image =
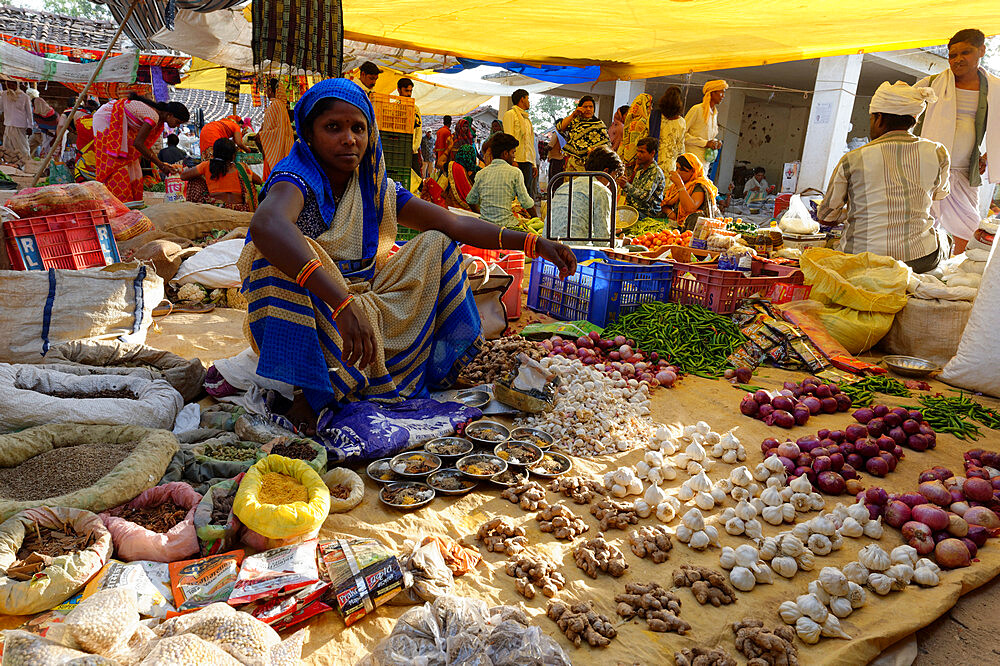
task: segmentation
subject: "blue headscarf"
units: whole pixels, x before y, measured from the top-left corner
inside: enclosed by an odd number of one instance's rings
[[[364,204],[363,259],[367,261],[375,257],[378,244],[378,232],[384,210],[384,198],[388,187],[380,137],[371,102],[366,92],[356,83],[346,78],[323,80],[310,88],[297,102],[294,110],[297,139],[289,155],[277,164],[263,189],[262,194],[280,177],[281,172],[291,173],[305,181],[315,197],[322,217],[328,224],[332,222],[336,209],[336,204],[329,180],[311,149],[305,142],[306,119],[317,103],[324,99],[333,98],[348,102],[362,111],[368,121],[368,146],[358,168],[359,184]]]

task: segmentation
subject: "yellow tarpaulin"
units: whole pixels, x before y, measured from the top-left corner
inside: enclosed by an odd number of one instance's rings
[[[989,34],[1000,33],[1000,3],[995,0],[970,0],[961,3],[920,0],[872,2],[868,0],[814,0],[810,2],[762,0],[752,3],[730,0],[625,0],[605,5],[570,0],[485,2],[481,0],[452,0],[440,9],[421,0],[386,0],[368,3],[344,3],[345,38],[497,62],[514,61],[535,64],[602,65],[602,79],[630,79],[713,69],[749,66],[832,55],[913,48],[944,43],[957,30],[974,26]]]

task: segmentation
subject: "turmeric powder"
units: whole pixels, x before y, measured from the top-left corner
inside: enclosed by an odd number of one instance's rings
[[[308,498],[308,492],[304,485],[291,477],[275,472],[268,472],[262,475],[258,500],[262,503],[278,505],[296,502],[306,502]]]

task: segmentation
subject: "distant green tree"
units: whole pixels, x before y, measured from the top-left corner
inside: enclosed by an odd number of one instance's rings
[[[87,0],[44,0],[43,5],[45,10],[52,13],[80,18],[109,21],[114,20],[109,10],[103,4],[96,4]]]
[[[537,95],[533,94],[530,98],[531,105],[528,112],[536,132],[551,128],[557,121],[567,116],[574,107],[574,100],[558,96],[541,94]]]
[[[992,73],[996,74],[1000,74],[1000,36],[987,37],[986,44],[986,54],[982,61],[983,66]]]

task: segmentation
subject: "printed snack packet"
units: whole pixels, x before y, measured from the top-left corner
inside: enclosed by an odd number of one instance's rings
[[[403,589],[403,574],[396,557],[378,540],[366,538],[320,540],[318,546],[322,576],[332,584],[324,600],[337,607],[344,619],[345,625],[349,626],[388,601]]]
[[[274,624],[273,627],[276,631],[282,631],[298,624],[316,615],[333,610],[331,606],[321,601],[317,600],[293,612],[281,621]]]
[[[235,550],[229,552],[196,559],[174,562],[169,564],[170,582],[178,614],[200,608],[216,602],[226,602],[231,595],[238,577],[239,568],[244,556],[243,551]]]
[[[131,589],[136,592],[138,612],[142,615],[163,618],[176,610],[172,604],[173,595],[169,587],[169,569],[166,563],[143,561],[123,562],[111,559],[88,583],[82,593],[82,598],[85,599],[102,590],[122,588]]]
[[[248,557],[244,560],[235,585],[227,601],[232,607],[249,603],[265,597],[284,595],[314,584],[320,580],[316,559],[317,540],[313,539],[304,542],[272,549]]]
[[[273,626],[283,624],[295,614],[301,611],[324,595],[330,584],[326,582],[316,582],[289,595],[273,597],[256,601],[244,606],[241,610],[250,614],[259,620]]]

